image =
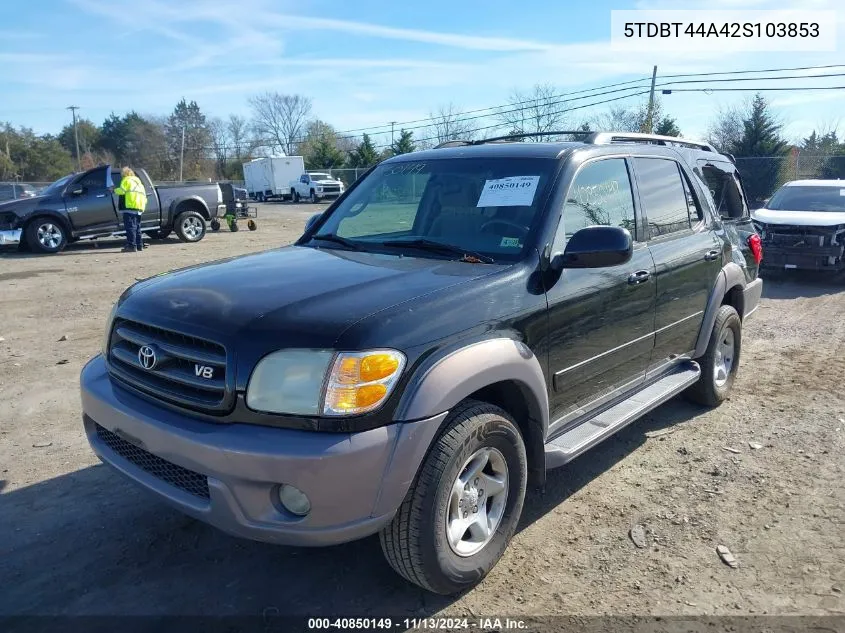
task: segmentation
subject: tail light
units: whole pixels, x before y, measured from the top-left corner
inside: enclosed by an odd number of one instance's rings
[[[762,260],[763,256],[762,242],[760,237],[757,233],[750,235],[747,239],[747,243],[752,253],[755,263],[759,265]]]

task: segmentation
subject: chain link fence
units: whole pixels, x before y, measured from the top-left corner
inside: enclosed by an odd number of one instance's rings
[[[746,194],[750,203],[760,205],[786,182],[801,179],[845,179],[845,155],[815,154],[807,154],[800,152],[794,152],[785,156],[769,157],[736,157],[737,168],[742,176]]]

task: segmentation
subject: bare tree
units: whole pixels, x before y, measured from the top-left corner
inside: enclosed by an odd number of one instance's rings
[[[561,100],[554,87],[548,84],[536,84],[528,93],[517,90],[512,92],[507,105],[499,109],[496,116],[509,130],[527,133],[540,133],[553,131],[565,125],[566,118],[565,107],[561,104]],[[539,142],[548,139],[544,136],[527,137],[527,139]]]
[[[744,130],[744,120],[747,108],[742,106],[732,106],[728,107],[720,107],[716,115],[711,121],[708,127],[706,135],[706,140],[712,144],[720,151],[730,151],[729,148],[743,136]]]
[[[288,155],[295,154],[305,132],[311,110],[311,100],[300,95],[286,95],[275,92],[267,92],[250,99],[250,104],[253,110],[254,128],[262,136],[266,144],[270,144],[280,148]]]
[[[636,109],[622,106],[615,106],[593,118],[593,125],[596,130],[601,130],[617,132],[639,132],[641,124],[640,112]]]
[[[223,177],[225,170],[229,154],[229,137],[226,123],[221,118],[213,118],[208,123],[208,128],[211,140],[211,146],[214,156],[217,174],[218,177]]]
[[[232,114],[227,121],[226,126],[230,144],[231,155],[238,160],[241,160],[249,155],[254,148],[254,142],[250,138],[250,128],[247,119],[238,115]]]
[[[450,103],[448,105],[440,106],[436,114],[430,113],[430,117],[433,121],[431,128],[431,134],[438,143],[454,140],[468,140],[472,139],[476,131],[473,121],[469,121],[461,118],[461,112],[454,104]]]

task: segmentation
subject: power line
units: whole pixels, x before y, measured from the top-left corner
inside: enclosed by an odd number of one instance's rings
[[[791,67],[751,70],[727,71],[702,73],[691,73],[662,75],[659,79],[675,79],[689,77],[699,77],[723,75],[736,75],[769,72],[786,72],[802,70],[821,70],[833,68],[845,68],[845,64]],[[630,86],[634,89],[644,86],[632,86],[632,84],[641,84],[650,82],[650,77],[645,76],[637,79],[603,85],[592,88],[552,95],[547,98],[553,99],[624,86]],[[524,100],[460,112],[459,116],[484,112],[493,112],[502,108],[535,103],[543,99],[532,98]],[[392,125],[388,123],[384,125],[339,131],[339,134],[349,134],[357,132],[375,132]],[[394,125],[402,126],[411,124],[437,120],[442,117],[435,116],[401,122],[393,122]],[[813,76],[801,75],[793,78],[810,78],[824,76],[838,76],[836,75],[817,75]],[[775,77],[771,79],[786,79],[791,77]],[[764,78],[747,78],[751,80],[760,80]],[[385,128],[381,133],[387,132]]]

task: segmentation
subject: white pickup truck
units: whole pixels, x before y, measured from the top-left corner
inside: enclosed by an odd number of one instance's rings
[[[339,180],[332,178],[329,174],[323,173],[310,172],[302,174],[298,180],[294,180],[290,182],[290,186],[291,196],[294,202],[298,202],[302,199],[307,199],[314,203],[326,198],[335,198],[340,196],[345,190],[344,184]]]

